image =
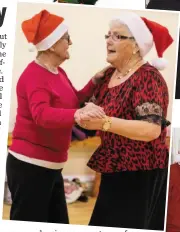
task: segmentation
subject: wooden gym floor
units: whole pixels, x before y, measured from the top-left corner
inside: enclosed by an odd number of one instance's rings
[[[91,215],[96,199],[97,198],[89,198],[89,201],[85,203],[83,202],[78,202],[78,201],[74,203],[70,204],[68,204],[68,210],[69,214],[70,224],[84,225],[88,225]],[[5,204],[4,203],[3,212],[3,218],[4,220],[8,220],[9,218],[10,206]]]

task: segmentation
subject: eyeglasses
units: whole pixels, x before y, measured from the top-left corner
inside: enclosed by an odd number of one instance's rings
[[[105,38],[106,40],[110,38],[111,37],[113,41],[117,42],[122,40],[129,39],[134,40],[134,37],[130,37],[116,34],[110,34],[112,35],[109,34],[104,36],[106,37]]]
[[[70,43],[71,39],[69,34],[65,35],[60,39],[63,39],[67,40],[68,43]]]

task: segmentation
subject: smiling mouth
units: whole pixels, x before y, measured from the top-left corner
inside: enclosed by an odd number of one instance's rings
[[[107,52],[109,54],[113,54],[117,52],[114,50],[108,49]]]

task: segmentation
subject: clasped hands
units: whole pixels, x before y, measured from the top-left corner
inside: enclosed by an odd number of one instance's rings
[[[104,111],[102,107],[98,106],[93,103],[86,103],[84,107],[76,111],[75,116],[75,122],[80,126],[83,128],[90,130],[101,130],[106,116]],[[93,83],[95,84],[99,84],[102,82],[103,78],[104,75],[107,70],[113,66],[109,65],[100,71],[96,73],[92,79]]]
[[[102,107],[98,106],[93,103],[86,103],[84,107],[80,109],[77,110],[74,117],[75,117],[75,122],[81,127],[85,129],[92,130],[101,130],[105,119],[106,115]]]

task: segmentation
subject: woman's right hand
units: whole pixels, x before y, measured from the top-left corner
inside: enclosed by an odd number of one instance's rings
[[[100,84],[103,79],[105,73],[108,69],[113,67],[114,66],[110,65],[106,67],[105,68],[98,72],[93,76],[92,80],[94,84]]]
[[[77,110],[75,113],[74,117],[76,122],[78,122],[78,123],[84,120],[89,120],[93,118],[98,118],[100,119],[105,117],[105,113],[102,107],[98,106],[93,103],[86,103],[85,107],[82,108]]]

